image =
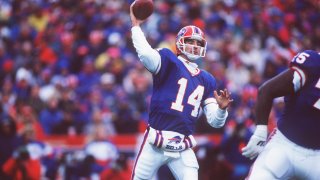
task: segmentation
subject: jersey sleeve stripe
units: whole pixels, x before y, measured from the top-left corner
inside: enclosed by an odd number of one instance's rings
[[[188,145],[186,141],[183,141],[187,150],[188,146]]]
[[[154,144],[156,147],[158,144],[159,138],[159,134],[160,133],[156,132],[156,138]]]
[[[306,76],[304,72],[299,68],[295,66],[292,66],[292,69],[295,71],[293,83],[294,83],[295,91],[296,91],[302,88],[304,85],[306,81]],[[298,75],[299,76],[298,77],[296,76]],[[295,75],[295,74],[298,74],[297,75]]]
[[[185,141],[187,145],[186,147],[189,147],[187,148],[191,147],[190,141],[189,140],[187,136],[185,140]]]
[[[161,148],[163,143],[164,139],[162,135],[162,132],[160,130],[160,142],[158,147]]]
[[[192,142],[189,136],[187,136],[187,140],[189,141],[190,147],[194,147],[193,146]]]

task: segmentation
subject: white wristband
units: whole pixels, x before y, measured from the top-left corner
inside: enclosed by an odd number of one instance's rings
[[[216,117],[220,119],[225,119],[226,111],[227,113],[226,109],[224,109],[218,108],[216,112]]]
[[[268,130],[267,125],[258,125],[257,124],[256,129],[254,133],[256,135],[260,137],[262,137],[266,138],[267,136]]]

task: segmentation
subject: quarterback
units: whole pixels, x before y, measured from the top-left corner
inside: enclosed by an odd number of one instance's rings
[[[205,56],[207,44],[202,30],[195,26],[187,26],[181,29],[176,38],[177,55],[168,49],[153,49],[147,41],[139,25],[144,21],[136,19],[132,12],[132,6],[131,4],[130,13],[132,24],[132,37],[133,43],[140,60],[148,71],[152,72],[153,78],[153,92],[151,100],[149,116],[149,125],[145,133],[143,142],[137,156],[132,175],[132,179],[136,180],[147,179],[151,179],[162,164],[167,164],[176,179],[184,180],[188,179],[197,180],[199,166],[195,155],[192,149],[197,144],[192,134],[194,130],[195,122],[198,118],[200,113],[200,108],[202,108],[209,124],[217,129],[224,125],[228,115],[227,108],[232,101],[229,93],[226,89],[219,92],[216,91],[216,81],[214,77],[206,71],[199,69],[197,65],[192,61]]]

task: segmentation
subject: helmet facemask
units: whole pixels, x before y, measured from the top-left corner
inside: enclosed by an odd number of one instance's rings
[[[177,48],[178,54],[183,54],[188,57],[188,59],[193,61],[199,59],[197,58],[205,57],[206,50],[207,46],[207,42],[204,38],[203,32],[197,27],[193,26],[187,26],[180,30],[178,34],[176,42],[176,46]],[[188,40],[195,40],[198,42],[197,45],[187,43]]]

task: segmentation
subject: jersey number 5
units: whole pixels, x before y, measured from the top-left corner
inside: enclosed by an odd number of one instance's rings
[[[303,52],[301,53],[296,57],[298,58],[293,58],[293,62],[295,60],[297,63],[302,64],[305,62],[310,55],[307,53]],[[320,97],[315,103],[313,106],[317,109],[319,109],[320,111]],[[320,79],[319,79],[316,85],[316,88],[320,89]]]
[[[188,98],[188,99],[187,103],[195,107],[193,109],[191,113],[191,114],[193,117],[197,117],[201,101],[204,91],[204,87],[199,85],[198,85],[196,89],[192,92]],[[188,81],[186,78],[182,78],[178,80],[179,88],[176,98],[175,102],[172,102],[171,107],[173,109],[178,111],[183,112],[184,106],[182,103],[183,103],[183,101],[185,94]]]

